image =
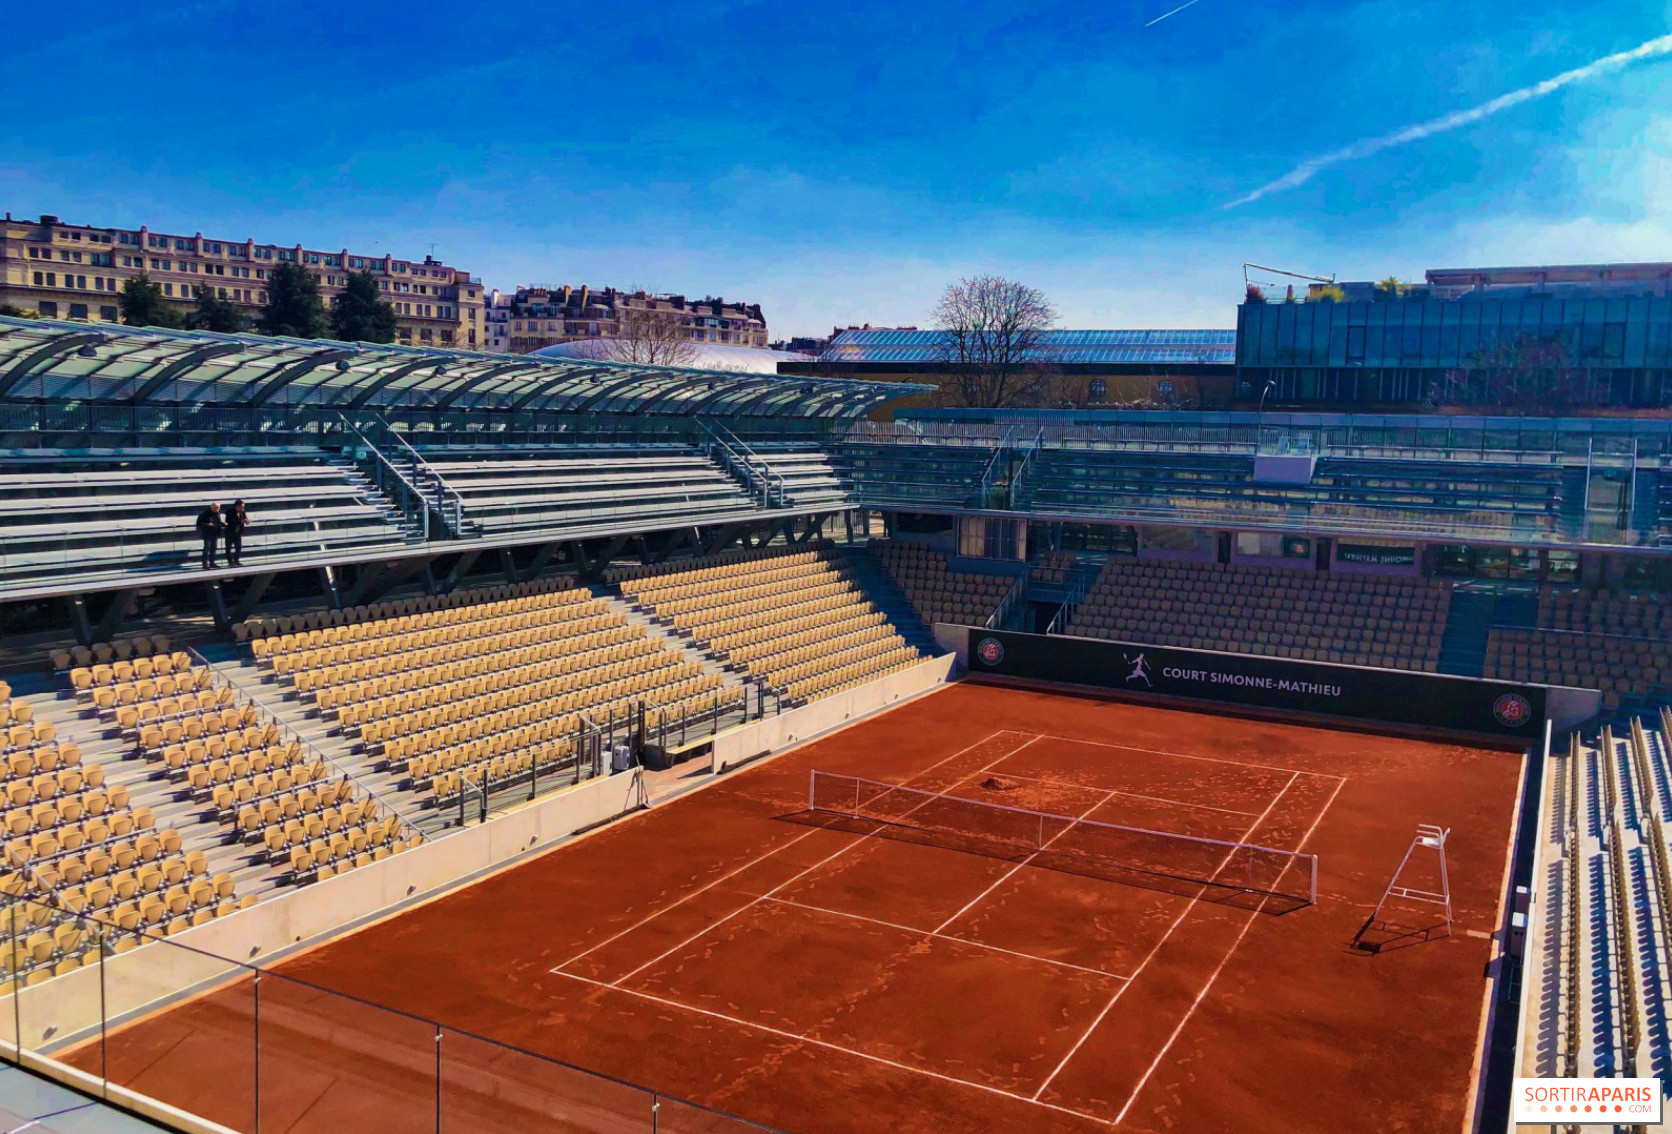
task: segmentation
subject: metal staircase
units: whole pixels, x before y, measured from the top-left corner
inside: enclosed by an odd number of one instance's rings
[[[418,532],[420,540],[476,538],[482,534],[479,526],[465,514],[463,499],[421,455],[385,421],[375,414],[362,414],[352,417],[345,413],[339,416],[347,444],[343,456],[360,471],[363,482],[401,513],[404,525]]]

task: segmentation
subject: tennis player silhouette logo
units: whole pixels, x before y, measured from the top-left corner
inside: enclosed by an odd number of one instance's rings
[[[1139,679],[1148,687],[1153,688],[1153,684],[1149,676],[1147,659],[1145,653],[1141,652],[1135,657],[1122,653],[1126,663],[1132,667],[1131,671],[1125,679],[1128,683]]]

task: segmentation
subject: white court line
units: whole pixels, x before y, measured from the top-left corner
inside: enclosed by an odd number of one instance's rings
[[[1032,1097],[1037,1100],[1107,1016],[1122,995],[1136,980],[1193,908],[1206,890],[1205,886],[1185,906],[1178,916],[1143,959],[1126,982],[1114,994],[1086,1031],[1041,1084]],[[1246,842],[1301,773],[1296,771],[1279,791],[1275,794],[1265,810],[1244,833],[1239,842]],[[1227,855],[1220,869],[1227,863],[1235,852],[1235,847]]]
[[[725,881],[755,866],[783,850],[811,837],[823,828],[815,828],[795,837],[761,854],[699,888],[690,892],[554,967],[551,971],[558,972],[595,951],[614,942]],[[997,737],[1010,733],[1030,735],[1014,729],[999,729],[907,778],[906,783],[923,775]]]
[[[684,1003],[639,990],[606,983],[571,973],[560,973],[565,977],[606,990],[633,996],[671,1008],[683,1010],[872,1062],[907,1072],[1000,1096],[1030,1105],[1093,1121],[1105,1126],[1111,1125],[1108,1118],[1037,1100],[1008,1090],[900,1062],[852,1048],[734,1016]]]
[[[623,982],[681,950],[705,935],[746,912],[790,885],[872,838],[874,833],[866,832],[775,887],[728,914],[708,924],[667,950],[611,982],[611,987],[619,987]],[[1039,738],[1035,735],[1019,746],[999,757],[986,766],[960,778],[959,782],[983,774],[1002,760],[1033,743]],[[926,800],[903,814],[908,816],[932,800]],[[982,741],[969,747],[977,747]],[[937,795],[930,798],[941,798]]]
[[[937,927],[934,932],[938,935],[986,897],[999,886],[1014,875],[1055,842],[1117,793],[1110,791],[1075,819],[1073,823],[1061,829],[1040,847],[1014,866]]]
[[[1252,911],[1242,930],[1195,998],[1149,1066],[1115,1119],[1116,1126],[1123,1120],[1146,1084],[1197,1008],[1202,1002],[1252,926],[1261,914],[1268,896]],[[1344,779],[1336,788],[1295,849],[1297,854],[1301,851],[1333,804],[1344,784]],[[1288,870],[1290,863],[1286,863],[1278,879]]]
[[[1278,766],[1252,763],[1143,747],[1091,740],[1054,734],[1041,734],[1040,739],[1056,740],[1101,747],[1224,764],[1261,771],[1312,775],[1332,779],[1345,780],[1346,776]]]
[[[1185,808],[1210,810],[1247,817],[1255,816],[1254,812],[1227,808],[1120,790],[1113,790],[1111,795],[1164,803]],[[1050,785],[1067,789],[1086,791],[1103,791],[1108,789],[1100,787],[1041,777],[1024,776],[1011,772],[1000,772],[1007,778]]]
[[[1102,970],[1060,960],[1008,949],[977,940],[895,923],[867,916],[777,897],[769,897],[768,901],[796,908],[873,924],[927,937],[932,937],[989,950],[1032,961],[1123,981],[1130,978]]]

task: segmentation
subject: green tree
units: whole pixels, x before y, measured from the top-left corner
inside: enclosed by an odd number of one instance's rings
[[[1307,302],[1344,302],[1346,297],[1343,289],[1333,284],[1327,285],[1314,285],[1310,288],[1307,298]]]
[[[0,304],[0,316],[16,318],[34,318],[38,317],[36,312],[23,309],[11,304]]]
[[[1407,286],[1395,277],[1391,276],[1375,284],[1373,293],[1376,300],[1393,301],[1400,299]]]
[[[119,297],[119,305],[122,322],[130,326],[149,326],[175,328],[181,326],[181,315],[177,307],[165,301],[161,285],[152,281],[147,273],[143,271],[127,281]]]
[[[376,279],[368,270],[349,274],[346,287],[330,315],[332,338],[345,342],[388,343],[395,341],[397,318],[391,305],[380,297]]]
[[[207,285],[200,285],[193,288],[198,308],[186,316],[185,324],[189,329],[226,333],[235,333],[244,329],[244,319],[231,301],[216,295],[215,289]]]
[[[258,321],[258,328],[263,334],[310,339],[324,338],[329,332],[329,323],[321,301],[318,279],[295,263],[283,262],[270,271],[267,281],[267,302]]]

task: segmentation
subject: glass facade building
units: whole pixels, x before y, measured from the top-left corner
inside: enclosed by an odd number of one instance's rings
[[[1269,399],[1280,402],[1411,403],[1425,399],[1434,380],[1450,372],[1479,367],[1481,357],[1504,345],[1528,338],[1558,343],[1567,368],[1580,372],[1591,404],[1640,407],[1672,405],[1672,297],[1655,295],[1587,297],[1524,294],[1503,298],[1489,291],[1453,299],[1413,298],[1378,301],[1280,303],[1244,303],[1239,309],[1237,345],[1238,397],[1258,398],[1270,382]]]

